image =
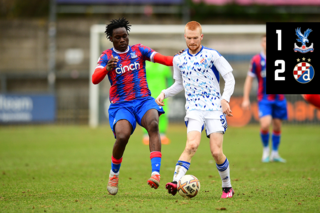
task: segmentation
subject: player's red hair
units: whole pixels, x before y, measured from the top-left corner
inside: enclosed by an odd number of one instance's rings
[[[187,23],[185,27],[185,29],[189,29],[189,30],[193,31],[197,29],[200,29],[200,34],[202,34],[202,29],[201,24],[195,21],[191,21]]]

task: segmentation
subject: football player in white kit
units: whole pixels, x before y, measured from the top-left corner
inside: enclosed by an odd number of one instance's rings
[[[186,173],[190,166],[191,159],[195,153],[201,141],[201,132],[205,127],[207,136],[210,140],[210,149],[222,181],[222,194],[221,198],[231,198],[234,193],[231,184],[230,177],[229,162],[222,150],[223,136],[227,128],[227,123],[225,115],[232,116],[232,112],[228,103],[234,90],[235,81],[232,72],[232,68],[225,58],[217,51],[200,45],[203,38],[201,25],[195,21],[191,21],[185,25],[185,38],[188,49],[179,55],[175,56],[173,62],[175,83],[170,87],[162,91],[155,101],[162,107],[164,99],[175,95],[184,89],[186,100],[186,112],[185,121],[187,128],[187,139],[186,146],[176,165],[174,174],[173,181],[166,184],[169,194],[175,195],[177,191],[177,183]],[[219,83],[220,80],[219,73],[225,81],[225,86],[223,95],[221,97]]]

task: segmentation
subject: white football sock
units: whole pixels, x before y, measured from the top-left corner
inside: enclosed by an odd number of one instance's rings
[[[160,175],[160,173],[155,171],[151,173],[151,176],[156,175]]]
[[[216,166],[217,168],[222,181],[222,185],[223,189],[225,187],[232,187],[231,185],[230,174],[229,163],[227,157],[224,163],[219,165],[217,163]]]
[[[269,147],[264,147],[263,150],[263,155],[262,159],[264,159],[268,157],[270,152],[270,151]]]
[[[119,176],[119,171],[116,173],[113,172],[111,168],[110,172],[110,176],[114,176],[113,175]]]
[[[173,181],[176,181],[177,182],[186,174],[187,170],[185,167],[178,165],[176,165],[175,170],[174,176],[173,177]]]
[[[230,176],[230,172],[229,165],[225,171],[219,171],[219,174],[221,178],[222,182],[222,186],[223,188],[226,187],[232,187],[231,184]]]
[[[271,155],[272,158],[276,158],[274,157],[278,158],[279,156],[279,155],[278,151],[272,150]]]

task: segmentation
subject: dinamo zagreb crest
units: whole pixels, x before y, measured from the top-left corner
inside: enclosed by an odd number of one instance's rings
[[[315,71],[311,64],[306,62],[299,62],[294,68],[293,74],[295,79],[300,83],[305,84],[311,82],[314,77],[315,73]]]

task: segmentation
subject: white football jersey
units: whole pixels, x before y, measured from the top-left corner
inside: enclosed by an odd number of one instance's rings
[[[218,111],[222,111],[221,106],[221,97],[219,84],[220,78],[219,73],[223,76],[229,72],[233,70],[230,64],[226,60],[218,51],[202,46],[202,48],[197,54],[193,55],[187,50],[181,54],[174,57],[173,64],[174,68],[174,72],[173,79],[182,81],[185,90],[186,104],[185,108],[187,112],[193,110]]]

